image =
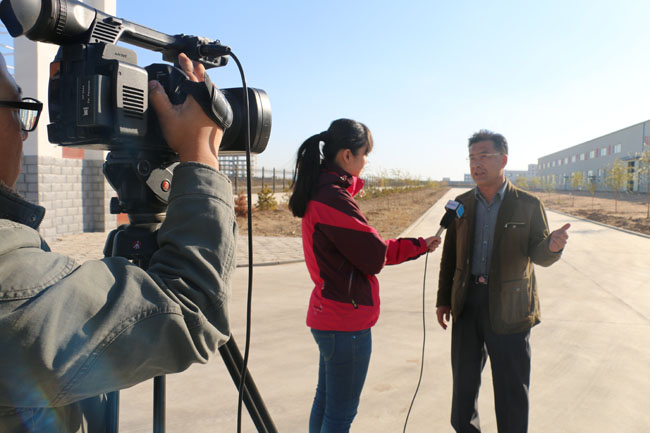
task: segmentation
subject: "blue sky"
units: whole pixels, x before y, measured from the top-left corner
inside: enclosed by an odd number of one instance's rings
[[[243,63],[249,85],[268,92],[273,110],[273,128],[268,149],[258,157],[258,166],[292,168],[296,150],[304,139],[327,128],[332,120],[346,116],[366,123],[373,132],[376,146],[369,158],[368,172],[396,170],[426,179],[461,179],[466,170],[467,138],[481,127],[503,133],[510,143],[509,169],[525,169],[539,157],[640,122],[650,118],[650,1],[503,1],[481,2],[331,0],[326,2],[277,0],[271,1],[158,0],[154,2],[117,0],[117,16],[170,34],[183,33],[218,39],[231,47]],[[227,67],[210,70],[211,79],[221,87],[241,86],[233,61]],[[162,61],[159,54],[138,50],[140,66]]]

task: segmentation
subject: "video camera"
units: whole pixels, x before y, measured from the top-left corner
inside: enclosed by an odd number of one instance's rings
[[[148,109],[148,80],[159,80],[174,104],[182,103],[189,92],[195,97],[209,117],[226,127],[219,151],[245,152],[245,128],[244,95],[242,88],[216,90],[208,81],[203,90],[197,89],[180,68],[166,64],[154,64],[144,68],[137,66],[137,57],[135,51],[116,45],[120,41],[162,53],[164,60],[176,63],[178,55],[183,52],[191,59],[201,62],[207,69],[227,65],[230,48],[205,38],[180,34],[171,36],[104,13],[76,0],[3,0],[0,4],[0,17],[13,38],[24,34],[28,39],[61,45],[50,69],[48,104],[51,122],[48,126],[48,134],[51,142],[66,146],[114,151],[137,151],[172,152],[164,141],[155,112]],[[268,97],[264,90],[249,88],[251,153],[260,153],[264,151],[269,140],[271,127],[271,111]],[[224,97],[232,108],[232,115],[223,111],[229,106],[222,101]],[[233,118],[231,122],[218,122],[224,118]]]
[[[209,117],[224,129],[219,154],[247,152],[247,140],[250,139],[250,153],[260,153],[265,150],[271,131],[271,109],[267,94],[262,90],[249,88],[245,98],[243,88],[217,90],[210,82],[207,73],[205,83],[192,82],[180,68],[167,64],[155,64],[142,68],[138,66],[136,52],[115,44],[120,41],[161,53],[166,61],[177,63],[179,53],[185,53],[190,59],[200,62],[207,69],[226,65],[231,53],[229,47],[205,38],[181,34],[171,36],[105,13],[76,0],[1,0],[0,17],[13,38],[23,35],[30,39],[60,45],[59,51],[51,64],[48,97],[50,120],[48,135],[51,142],[66,146],[110,151],[103,169],[106,178],[119,196],[111,201],[111,213],[127,213],[132,224],[162,221],[167,205],[173,171],[179,157],[165,143],[155,111],[148,107],[148,81],[154,79],[160,81],[173,104],[181,104],[190,93]]]

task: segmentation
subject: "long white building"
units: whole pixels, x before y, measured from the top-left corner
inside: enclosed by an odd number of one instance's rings
[[[571,176],[576,172],[582,172],[584,178],[593,180],[598,186],[598,190],[608,190],[604,182],[607,172],[616,159],[624,161],[631,178],[624,189],[631,192],[647,192],[647,182],[642,181],[639,175],[639,156],[650,141],[650,120],[648,120],[548,155],[538,158],[537,176],[538,176],[562,189],[571,189]]]

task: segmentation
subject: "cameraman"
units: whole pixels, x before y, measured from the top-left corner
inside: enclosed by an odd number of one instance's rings
[[[183,105],[173,106],[158,83],[150,82],[150,102],[159,117],[167,143],[178,153],[181,163],[175,170],[166,218],[158,233],[159,247],[146,271],[117,256],[80,265],[71,258],[51,252],[36,230],[44,214],[44,209],[26,202],[13,191],[20,168],[23,142],[30,128],[23,109],[6,107],[21,100],[21,93],[0,54],[0,432],[104,432],[106,417],[105,393],[134,385],[154,376],[183,371],[196,362],[204,363],[230,335],[228,316],[229,281],[235,265],[234,260],[236,230],[230,181],[218,169],[217,153],[224,132],[207,117],[193,98],[188,97]],[[182,55],[178,58],[182,68],[193,81],[204,81],[205,68]]]

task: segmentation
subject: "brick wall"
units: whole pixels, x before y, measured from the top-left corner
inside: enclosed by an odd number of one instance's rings
[[[28,200],[46,208],[46,215],[40,227],[41,234],[48,241],[64,235],[93,231],[106,231],[116,227],[116,216],[108,214],[108,202],[115,193],[105,181],[101,171],[102,160],[61,159],[50,157],[24,156],[22,172],[18,180],[17,189]]]

